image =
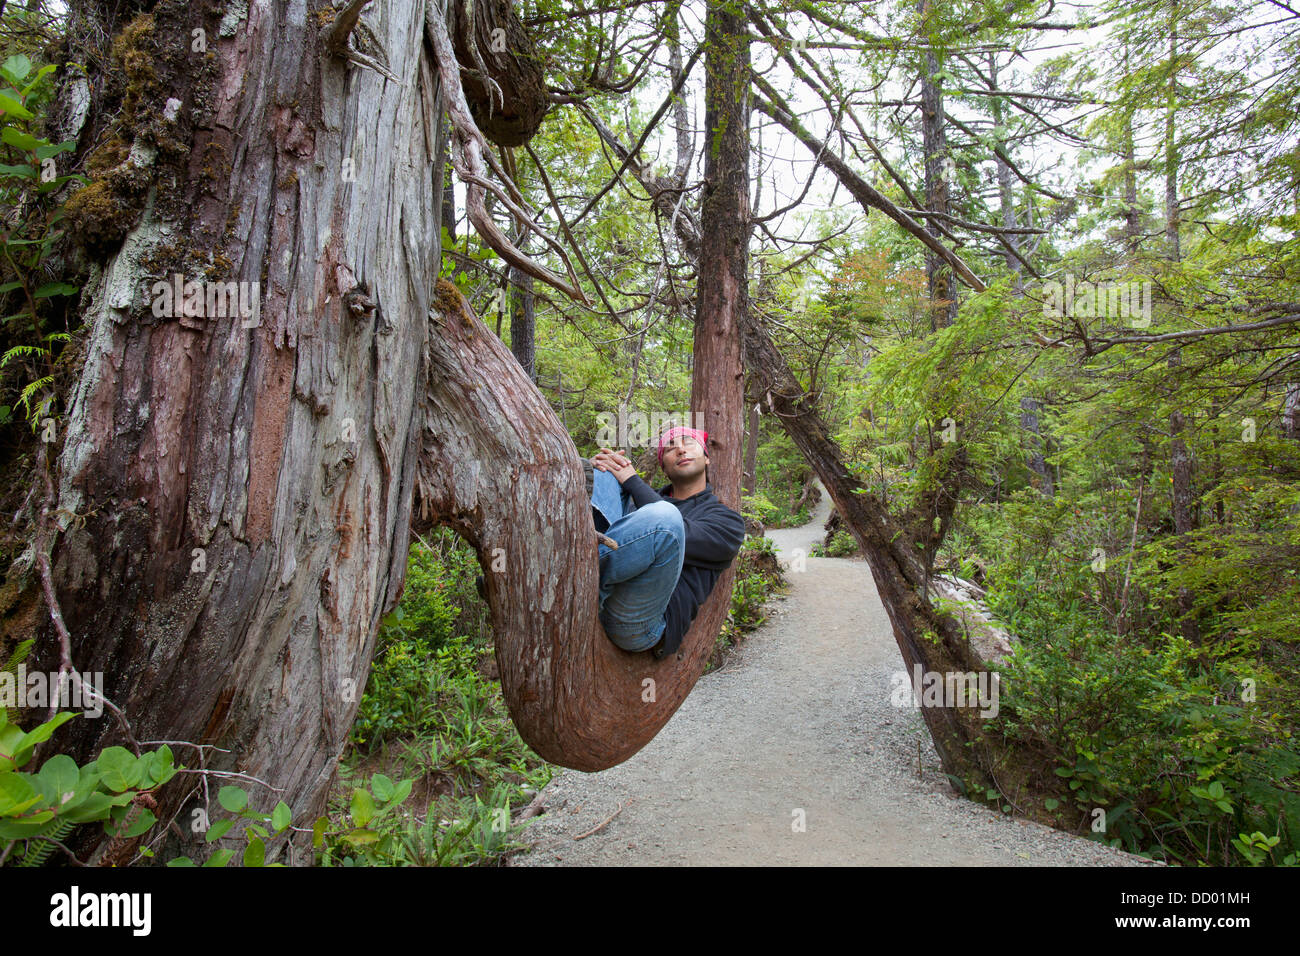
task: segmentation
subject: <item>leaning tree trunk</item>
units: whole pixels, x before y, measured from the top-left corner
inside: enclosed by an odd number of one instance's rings
[[[882,502],[849,473],[829,431],[757,318],[748,316],[743,332],[746,360],[764,393],[764,401],[821,479],[835,507],[866,557],[882,602],[891,620],[894,635],[911,681],[915,665],[927,673],[948,674],[977,672],[985,669],[961,635],[950,616],[937,613],[921,595],[926,583],[925,558],[901,524],[891,519]],[[982,728],[975,709],[944,706],[927,706],[920,708],[946,772],[966,782],[988,787],[992,781],[985,769],[993,764],[990,746],[981,740]]]
[[[320,814],[366,680],[378,622],[402,592],[422,424],[419,391],[433,281],[438,273],[441,188],[439,82],[425,43],[425,0],[385,0],[364,15],[398,83],[329,52],[320,21],[301,4],[253,3],[238,17],[222,3],[160,0],[116,38],[129,89],[113,136],[122,146],[76,208],[101,244],[102,262],[85,290],[85,357],[68,408],[58,478],[58,508],[76,517],[54,548],[54,577],[79,671],[104,671],[107,696],[125,711],[139,740],[170,739],[214,746],[206,765],[266,780],[276,792],[246,782],[256,809],[287,802],[298,825]],[[153,283],[178,274],[190,282],[247,282],[260,316],[157,316],[151,308]],[[82,759],[120,738],[112,721],[74,720],[58,743]],[[192,810],[217,788],[161,790],[160,820],[179,815],[187,838]],[[90,218],[97,208],[113,211],[122,235],[114,236]],[[201,762],[196,750],[177,745],[177,758],[192,768]],[[195,52],[193,30],[205,30],[207,52]],[[53,639],[43,643],[45,662],[58,662]]]

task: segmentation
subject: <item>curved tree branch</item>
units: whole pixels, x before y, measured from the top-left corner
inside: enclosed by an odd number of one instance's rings
[[[460,81],[459,67],[442,15],[431,1],[426,7],[426,33],[433,48],[444,90],[444,100],[454,127],[452,158],[453,166],[467,186],[467,216],[483,240],[509,264],[565,293],[582,304],[590,304],[579,286],[571,265],[561,251],[571,281],[567,282],[517,249],[491,219],[484,202],[486,190],[491,189],[518,219],[526,220],[530,228],[558,250],[559,244],[533,223],[528,215],[502,190],[487,181],[484,157],[488,152],[486,141],[473,119]]]

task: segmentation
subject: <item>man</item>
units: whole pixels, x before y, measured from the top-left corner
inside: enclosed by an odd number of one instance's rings
[[[680,426],[668,429],[658,440],[657,457],[670,483],[655,492],[620,452],[604,449],[583,466],[591,472],[593,517],[597,529],[618,544],[617,550],[599,543],[600,579],[600,618],[606,633],[617,646],[629,651],[651,650],[657,659],[675,653],[698,611],[721,575],[738,553],[745,535],[743,516],[720,503],[707,480],[707,432]]]

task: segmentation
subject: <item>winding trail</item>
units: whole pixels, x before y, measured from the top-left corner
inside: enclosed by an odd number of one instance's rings
[[[733,652],[721,670],[705,676],[657,738],[624,764],[596,774],[563,770],[543,792],[547,809],[525,833],[534,850],[511,859],[511,865],[914,865],[918,866],[1085,865],[1146,865],[1145,860],[1045,826],[1008,817],[954,795],[917,709],[890,705],[891,675],[903,665],[867,565],[862,559],[806,558],[806,571],[787,571],[788,593],[769,602],[769,620]],[[830,506],[825,494],[811,522],[796,529],[768,530],[785,564],[820,538]]]

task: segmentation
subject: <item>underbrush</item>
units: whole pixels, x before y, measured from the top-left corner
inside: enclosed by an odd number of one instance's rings
[[[512,819],[550,779],[554,770],[527,747],[510,721],[498,681],[491,677],[494,660],[486,609],[474,586],[479,567],[473,551],[451,532],[441,528],[429,536],[429,547],[413,547],[403,601],[383,622],[374,661],[328,813],[333,820],[354,815],[353,799],[376,778],[410,780],[409,797],[357,838],[354,831],[327,840],[317,859],[321,865],[498,865],[523,846]]]
[[[497,680],[490,624],[474,583],[480,569],[473,550],[452,532],[438,528],[421,547],[412,549],[404,600],[383,622],[374,660],[328,810],[330,821],[316,859],[320,865],[499,865],[525,846],[519,838],[523,827],[510,822],[552,777],[555,768],[541,760],[521,739],[511,721]],[[781,578],[771,539],[747,538],[737,559],[731,606],[710,665],[717,666],[727,648],[763,623],[762,605]]]
[[[1296,865],[1300,858],[1300,756],[1295,743],[1295,654],[1282,654],[1232,624],[1238,595],[1197,593],[1200,605],[1220,612],[1201,614],[1196,644],[1183,635],[1169,579],[1190,574],[1185,555],[1179,564],[1145,546],[1141,527],[1132,550],[1131,494],[1119,491],[1074,501],[1064,494],[1050,500],[1031,492],[968,515],[966,533],[955,540],[963,555],[949,551],[949,559],[967,568],[986,562],[989,607],[1020,641],[1002,669],[1001,713],[990,729],[1013,740],[1016,748],[1056,778],[1056,792],[1036,814],[1095,839],[1134,853],[1181,865]],[[1265,631],[1271,636],[1285,631],[1275,619]],[[1235,588],[1244,592],[1251,586],[1239,577]]]
[[[857,555],[861,553],[856,541],[848,531],[838,530],[832,534],[829,542],[825,544],[819,542],[814,544],[810,549],[809,556],[816,557],[845,557]]]
[[[747,536],[734,563],[735,573],[732,587],[731,606],[716,641],[715,649],[706,668],[706,673],[720,667],[728,650],[741,642],[747,633],[756,629],[766,621],[763,606],[771,595],[783,582],[774,542],[765,536]]]

